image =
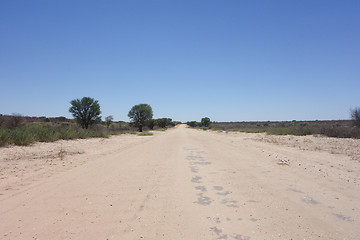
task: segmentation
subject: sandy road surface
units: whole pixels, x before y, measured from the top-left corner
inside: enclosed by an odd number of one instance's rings
[[[311,151],[288,146],[278,145],[250,138],[245,134],[229,134],[188,129],[182,126],[150,137],[127,136],[119,138],[118,142],[107,139],[103,145],[93,146],[93,152],[68,156],[61,160],[61,166],[78,160],[83,162],[52,174],[24,177],[25,182],[35,178],[28,184],[6,179],[6,174],[2,174],[1,183],[8,181],[8,189],[0,188],[0,239],[182,239],[360,239],[360,210],[359,161],[344,154],[334,154],[324,151]],[[3,149],[2,155],[10,150]],[[129,141],[128,145],[120,140]]]

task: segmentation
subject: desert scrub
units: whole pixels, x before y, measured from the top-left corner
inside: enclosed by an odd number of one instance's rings
[[[19,146],[26,146],[36,141],[36,136],[34,136],[34,132],[29,129],[30,128],[24,127],[23,128],[19,128],[11,131],[11,139],[10,143],[12,143]]]
[[[233,130],[228,130],[234,132],[238,131],[238,132],[253,133],[262,133],[267,131],[264,129],[235,129]]]
[[[322,135],[330,137],[345,138],[360,138],[360,128],[353,126],[353,122],[350,120],[341,120],[321,121],[315,120],[317,121],[277,121],[269,122],[271,121],[263,122],[212,122],[212,130],[233,131],[256,133],[265,132],[272,135],[295,135],[299,136],[310,135]]]
[[[76,131],[72,129],[60,128],[58,131],[59,135],[59,139],[68,140],[74,139],[78,138],[78,135]]]
[[[311,129],[307,128],[273,128],[275,129],[270,129],[266,130],[266,133],[272,135],[291,135],[300,136],[311,135],[312,133]]]
[[[9,144],[10,144],[11,137],[10,130],[6,129],[0,129],[0,146],[5,146]]]
[[[4,146],[13,144],[21,146],[26,146],[31,144],[35,142],[53,142],[62,139],[66,140],[79,138],[83,139],[97,137],[105,138],[110,136],[113,133],[101,130],[85,129],[74,129],[62,126],[55,126],[47,125],[35,124],[33,125],[28,125],[20,128],[14,129],[0,129],[0,146]]]

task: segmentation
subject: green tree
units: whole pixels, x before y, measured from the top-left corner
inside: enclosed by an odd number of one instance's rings
[[[143,127],[153,116],[153,112],[151,106],[147,104],[139,104],[132,107],[128,114],[128,116],[131,120],[131,121],[135,126],[139,128],[139,132],[142,132],[143,128]]]
[[[72,105],[69,109],[69,112],[72,113],[72,114],[76,121],[80,124],[82,128],[86,129],[90,126],[100,121],[101,119],[100,113],[101,115],[100,106],[97,100],[92,99],[94,98],[87,97],[83,97],[81,100],[79,99],[72,100],[70,103]]]
[[[187,124],[188,125],[191,127],[197,127],[198,123],[195,121],[188,121]]]
[[[113,116],[111,115],[110,115],[106,117],[105,120],[107,126],[109,129],[109,127],[113,120]]]
[[[159,118],[161,119],[157,119],[156,122],[158,126],[162,128],[166,128],[166,126],[170,125],[172,121],[172,119],[170,118]]]
[[[201,119],[201,125],[205,127],[209,127],[211,122],[210,119],[211,118],[205,117]]]

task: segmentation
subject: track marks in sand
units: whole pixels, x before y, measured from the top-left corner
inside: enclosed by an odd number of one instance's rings
[[[233,192],[221,185],[217,185],[213,183],[213,177],[219,175],[236,174],[236,171],[224,169],[218,169],[213,165],[211,161],[207,160],[207,152],[202,149],[194,147],[186,147],[183,149],[186,153],[186,157],[191,173],[194,173],[190,180],[194,184],[195,196],[196,201],[192,202],[202,208],[215,208],[219,213],[213,216],[206,216],[207,221],[208,219],[209,230],[215,238],[212,239],[224,239],[247,240],[251,238],[244,235],[224,228],[225,225],[229,226],[229,224],[238,228],[241,220],[246,218],[237,217],[233,220],[225,213],[234,213],[240,207],[238,200],[230,198]],[[250,223],[258,220],[252,217],[247,219]],[[253,200],[248,200],[251,202],[257,202]]]

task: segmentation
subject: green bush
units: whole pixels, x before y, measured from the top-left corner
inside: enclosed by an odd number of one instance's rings
[[[187,124],[188,126],[193,127],[197,127],[199,124],[195,121],[188,121]]]
[[[74,139],[78,138],[78,135],[76,130],[62,128],[58,130],[59,135],[59,139],[67,140]]]
[[[11,137],[10,130],[6,129],[0,129],[0,146],[5,146],[9,144],[11,144]]]
[[[11,134],[12,136],[12,142],[16,145],[21,146],[25,146],[29,145],[34,142],[35,142],[35,137],[33,134],[33,132],[28,129],[24,127],[25,128],[21,128],[13,130]]]

